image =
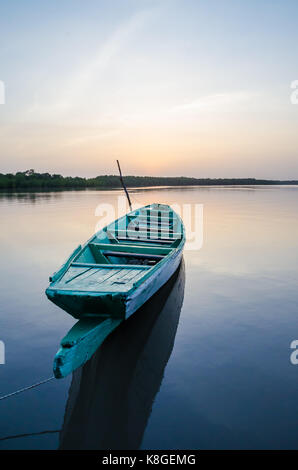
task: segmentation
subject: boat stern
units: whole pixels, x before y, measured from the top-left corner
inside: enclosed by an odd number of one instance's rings
[[[98,292],[94,293],[60,291],[49,287],[46,292],[48,299],[74,317],[78,319],[90,317],[98,317],[103,318],[108,317],[121,319],[125,318],[126,308],[126,296],[122,293],[102,293]]]

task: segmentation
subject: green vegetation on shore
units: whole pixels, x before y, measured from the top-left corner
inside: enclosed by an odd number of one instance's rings
[[[92,188],[97,189],[104,188],[117,188],[121,187],[119,176],[115,175],[103,175],[93,178],[71,177],[64,177],[58,174],[38,173],[33,170],[29,170],[13,174],[0,174],[0,190],[16,190],[23,189],[31,190],[54,189],[75,189]],[[139,176],[125,176],[125,182],[128,187],[161,186],[180,186],[203,185],[207,186],[216,185],[269,185],[298,184],[298,180],[285,181],[256,179],[252,178],[219,178],[215,179],[205,178],[177,177],[161,177]]]

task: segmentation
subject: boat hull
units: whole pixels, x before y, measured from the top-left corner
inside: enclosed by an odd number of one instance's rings
[[[164,265],[137,289],[136,289],[131,297],[127,299],[126,306],[126,319],[131,315],[137,310],[153,295],[167,282],[176,271],[179,267],[182,259],[182,250],[173,255]]]
[[[126,319],[138,309],[167,282],[179,267],[182,257],[182,250],[169,258],[166,263],[162,266],[129,295],[114,293],[116,294],[96,292],[87,294],[84,292],[63,292],[48,290],[45,292],[50,300],[75,318],[79,319],[97,316],[102,318],[109,317],[122,319]]]
[[[87,294],[83,292],[56,292],[50,290],[46,292],[47,296],[50,300],[75,318],[79,319],[84,318],[97,316],[102,318],[109,317],[113,317],[123,319],[125,318],[126,306],[126,298],[120,294],[109,294],[97,292]]]

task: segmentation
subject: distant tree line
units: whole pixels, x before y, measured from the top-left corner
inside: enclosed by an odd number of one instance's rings
[[[26,189],[31,190],[54,189],[58,189],[109,188],[118,188],[121,186],[119,176],[115,175],[102,175],[94,178],[72,177],[65,177],[59,174],[38,173],[31,169],[24,172],[0,174],[0,190],[13,190]],[[215,179],[207,178],[171,177],[132,176],[125,176],[125,182],[128,187],[161,186],[180,186],[203,185],[207,186],[218,185],[271,185],[298,184],[297,180],[284,181],[276,180],[269,180],[249,178],[219,178]]]

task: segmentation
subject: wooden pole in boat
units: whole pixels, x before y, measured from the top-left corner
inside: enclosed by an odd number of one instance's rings
[[[127,197],[130,209],[131,212],[132,210],[132,206],[129,194],[124,182],[122,175],[122,174],[119,161],[117,160],[116,159],[118,167],[120,176],[120,180],[123,188],[125,192],[126,196]]]

